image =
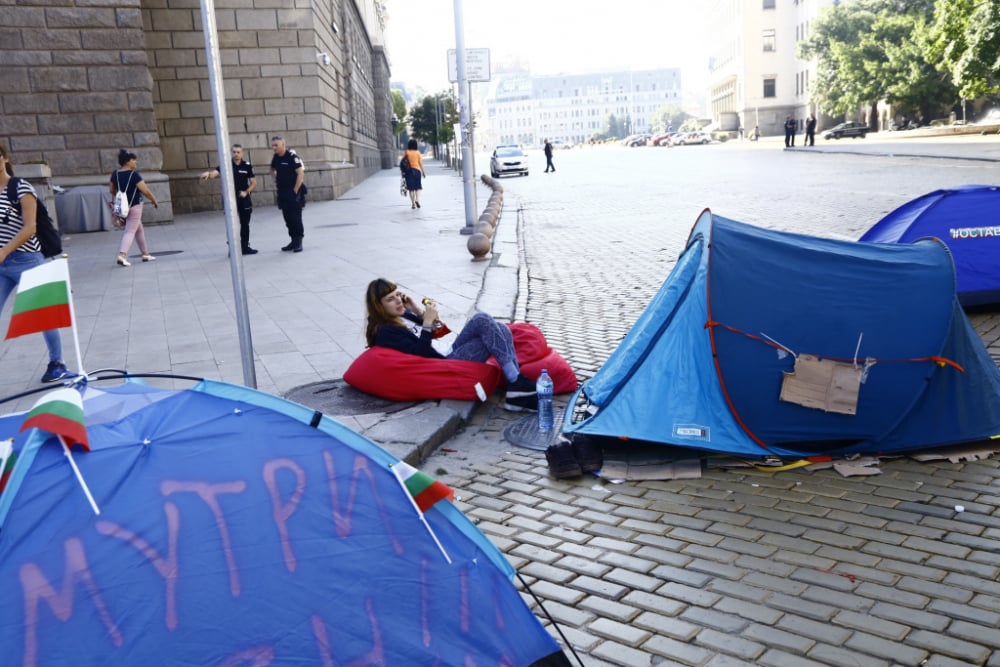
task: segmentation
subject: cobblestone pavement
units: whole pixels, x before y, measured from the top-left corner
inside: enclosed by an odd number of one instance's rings
[[[1000,665],[1000,463],[997,458],[957,464],[900,458],[883,462],[879,476],[843,478],[831,470],[780,472],[706,470],[701,479],[611,484],[593,476],[570,481],[549,478],[542,452],[510,447],[500,431],[515,418],[490,404],[423,466],[456,488],[462,508],[516,565],[586,666],[641,665],[901,666]],[[521,317],[538,324],[585,381],[602,365],[670,271],[699,212],[708,205],[717,214],[762,226],[852,240],[898,204],[942,186],[995,181],[996,166],[958,161],[763,150],[761,146],[710,146],[666,149],[599,148],[559,152],[556,173],[504,180],[509,203],[517,202],[522,242]],[[999,320],[992,312],[971,317],[996,359]]]

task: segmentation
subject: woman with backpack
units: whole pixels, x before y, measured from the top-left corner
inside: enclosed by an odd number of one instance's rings
[[[420,208],[420,192],[422,188],[422,178],[426,177],[422,161],[422,157],[418,149],[418,145],[416,139],[410,139],[408,143],[407,148],[402,157],[401,166],[404,160],[408,162],[409,168],[404,174],[407,189],[411,202],[411,209]]]
[[[134,240],[141,250],[143,263],[157,259],[148,252],[142,223],[143,195],[151,201],[154,208],[158,207],[158,202],[136,169],[137,155],[122,148],[118,155],[119,169],[112,173],[109,184],[113,207],[118,204],[116,194],[122,191],[128,204],[123,224],[124,230],[116,263],[120,266],[127,267],[131,265],[127,258],[128,253]]]
[[[12,200],[8,191],[14,176],[14,169],[5,146],[0,142],[0,311],[11,293],[16,290],[22,273],[43,264],[45,260],[35,231],[38,200],[32,185],[25,179],[17,179],[15,185],[16,197]],[[54,382],[73,375],[62,360],[61,339],[59,329],[51,329],[43,332],[50,359],[47,368],[41,379],[42,383]]]

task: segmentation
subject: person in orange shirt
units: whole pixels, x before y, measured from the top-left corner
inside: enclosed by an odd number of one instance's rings
[[[406,186],[411,202],[411,208],[420,208],[420,192],[422,189],[422,178],[426,178],[426,173],[423,166],[421,154],[418,150],[417,140],[411,138],[407,145],[407,149],[404,153],[401,159],[405,158],[409,161],[410,168],[405,177]]]

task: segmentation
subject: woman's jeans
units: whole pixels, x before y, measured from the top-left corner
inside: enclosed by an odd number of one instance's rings
[[[466,324],[456,338],[448,358],[470,361],[484,362],[493,355],[507,374],[509,368],[514,368],[515,374],[518,367],[512,334],[507,326],[498,322],[486,313],[477,312]]]
[[[0,309],[2,309],[11,293],[15,291],[22,273],[32,268],[42,265],[46,261],[40,252],[31,252],[13,251],[0,266]],[[62,361],[61,337],[58,328],[42,332],[48,348],[50,361]]]

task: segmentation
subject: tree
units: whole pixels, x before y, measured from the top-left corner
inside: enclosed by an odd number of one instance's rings
[[[406,130],[406,125],[405,121],[407,114],[406,104],[401,92],[394,89],[391,91],[393,114],[398,123],[395,131],[398,136]]]
[[[692,116],[681,109],[679,105],[675,104],[667,104],[660,107],[654,114],[651,120],[651,125],[658,131],[666,131],[667,125],[672,125],[676,129],[685,121]]]
[[[948,72],[961,97],[965,99],[972,99],[1000,92],[1000,0],[936,0],[934,11],[934,20],[926,34],[925,46],[929,59]]]
[[[421,102],[410,109],[408,120],[413,138],[436,147],[451,142],[454,137],[452,127],[458,120],[457,107],[451,93],[447,92],[434,96],[425,96]]]
[[[799,44],[800,58],[817,60],[817,75],[813,85],[813,97],[826,112],[837,115],[854,113],[860,108],[873,106],[881,99],[905,108],[919,108],[925,117],[938,107],[955,102],[956,93],[948,78],[942,75],[923,52],[918,35],[924,33],[933,14],[933,0],[859,0],[832,6],[814,23],[812,37]]]

